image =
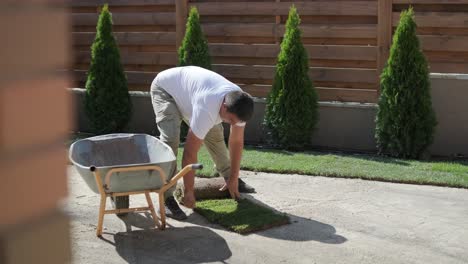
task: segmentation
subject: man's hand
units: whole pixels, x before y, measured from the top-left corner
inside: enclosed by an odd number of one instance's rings
[[[238,178],[232,177],[231,176],[228,180],[228,181],[220,190],[220,191],[224,191],[227,189],[228,189],[232,199],[239,200],[240,198],[240,194],[238,188]]]

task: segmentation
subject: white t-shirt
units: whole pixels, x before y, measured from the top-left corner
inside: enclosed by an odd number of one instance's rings
[[[241,91],[240,87],[216,73],[197,66],[185,66],[173,68],[160,72],[153,81],[153,89],[159,86],[173,97],[184,119],[188,121],[192,131],[199,139],[204,139],[209,130],[214,126],[222,122],[221,118],[219,114],[220,108],[226,94],[233,91]]]

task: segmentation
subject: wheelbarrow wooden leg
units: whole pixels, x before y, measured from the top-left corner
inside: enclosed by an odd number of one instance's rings
[[[106,205],[106,201],[107,199],[106,195],[101,195],[101,199],[99,213],[98,224],[96,234],[98,236],[102,236],[103,221],[105,212]]]
[[[105,212],[107,195],[106,194],[102,184],[102,180],[101,179],[99,170],[98,170],[93,166],[91,166],[90,169],[94,174],[96,183],[99,190],[99,192],[101,196],[100,206],[98,219],[98,223],[96,233],[97,236],[102,236],[102,232],[103,220]]]
[[[160,229],[163,230],[165,229],[166,225],[165,205],[164,202],[164,193],[159,192],[158,194],[159,200],[160,215],[161,223]]]
[[[145,196],[151,213],[157,227],[160,228],[161,228],[161,224],[159,223],[159,219],[155,211],[153,203],[150,196],[150,194],[147,190],[147,192],[145,192]]]

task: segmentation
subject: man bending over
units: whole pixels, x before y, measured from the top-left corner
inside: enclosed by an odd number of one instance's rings
[[[181,120],[186,122],[190,128],[187,135],[183,154],[182,167],[197,162],[197,154],[203,142],[215,164],[216,171],[225,178],[226,183],[222,190],[228,189],[233,200],[239,198],[239,185],[246,185],[239,178],[240,163],[244,144],[244,130],[246,122],[252,117],[254,105],[252,97],[241,90],[238,86],[216,73],[197,66],[186,66],[173,68],[160,72],[153,81],[151,87],[151,97],[156,119],[157,126],[160,132],[160,140],[169,145],[177,157],[179,144]],[[191,172],[184,176],[184,195],[183,204],[189,208],[195,208],[194,181],[194,173]],[[165,203],[168,216],[179,220],[187,218],[173,197],[174,187],[166,192]],[[224,130],[221,122],[230,123],[229,154],[224,141]]]

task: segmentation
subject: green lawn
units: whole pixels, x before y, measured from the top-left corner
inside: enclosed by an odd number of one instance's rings
[[[243,170],[257,171],[279,173],[291,173],[335,177],[357,178],[373,180],[434,185],[468,188],[468,161],[455,161],[451,162],[437,161],[420,161],[396,159],[371,155],[345,154],[331,154],[319,152],[295,153],[278,150],[260,150],[252,148],[245,148],[241,166]],[[197,173],[200,176],[212,176],[214,173],[213,163],[206,149],[203,147],[199,154],[199,162],[203,164],[205,168]]]
[[[222,225],[228,229],[238,233],[244,234],[277,226],[289,223],[289,218],[284,214],[277,213],[268,208],[256,204],[246,199],[241,200],[238,202],[232,199],[220,199],[218,200],[206,200],[198,201],[195,211],[207,218],[210,222]]]
[[[244,150],[241,168],[245,170],[279,173],[294,173],[308,175],[335,177],[357,178],[373,180],[445,186],[454,187],[468,188],[468,161],[421,161],[397,159],[372,155],[350,154],[334,154],[319,152],[296,153],[278,150],[265,150],[248,147]],[[198,176],[212,177],[215,173],[213,163],[206,149],[203,146],[198,156],[200,163],[204,164],[204,169],[198,172]],[[87,137],[89,134],[71,135],[70,141],[66,142],[67,146],[72,142],[78,139]],[[178,158],[180,163],[183,151],[180,147]]]

